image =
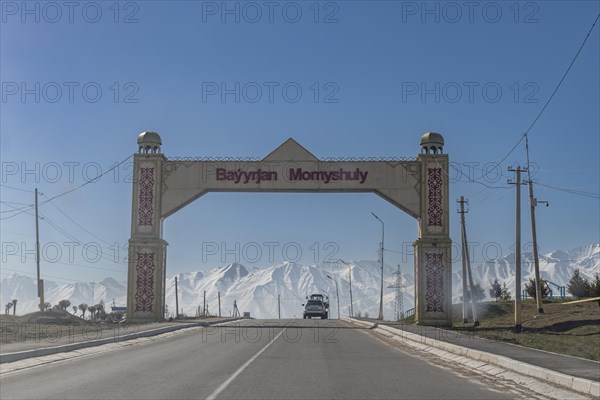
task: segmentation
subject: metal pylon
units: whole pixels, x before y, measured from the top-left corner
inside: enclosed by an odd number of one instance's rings
[[[399,264],[398,266],[398,270],[392,274],[396,276],[394,285],[387,286],[396,290],[395,295],[395,300],[394,307],[396,320],[398,321],[404,318],[404,293],[405,285],[402,284],[401,269]]]

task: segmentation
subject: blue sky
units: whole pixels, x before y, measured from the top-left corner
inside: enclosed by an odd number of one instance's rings
[[[467,217],[469,239],[478,244],[473,251],[474,262],[510,253],[514,239],[514,186],[507,186],[508,165],[527,164],[522,142],[493,173],[483,178],[481,168],[503,159],[539,113],[583,41],[600,9],[596,1],[476,2],[471,10],[461,2],[344,1],[334,2],[274,2],[271,10],[260,2],[143,1],[121,2],[82,2],[72,10],[60,3],[2,2],[0,78],[2,89],[0,124],[2,275],[15,271],[34,275],[35,220],[30,211],[35,186],[44,194],[40,201],[73,189],[136,152],[136,136],[147,129],[161,133],[164,153],[168,156],[216,156],[263,157],[291,136],[318,157],[370,156],[415,157],[422,133],[436,130],[446,138],[445,150],[452,163],[451,207],[452,239],[459,246],[459,220],[454,201],[462,195],[471,200]],[[374,212],[386,223],[386,263],[410,268],[412,257],[400,255],[416,238],[417,221],[373,194],[211,194],[203,197],[164,221],[164,237],[169,244],[167,274],[207,269],[235,261],[258,268],[287,260],[314,264],[327,258],[376,259],[381,225],[370,214]],[[551,203],[537,209],[539,244],[542,252],[599,242],[600,110],[600,29],[597,25],[553,100],[529,133],[531,157],[536,169],[536,196]],[[125,280],[127,266],[121,261],[130,231],[131,182],[126,181],[131,165],[126,162],[102,178],[41,206],[42,276],[56,280],[97,281],[108,275]],[[523,186],[523,242],[530,242],[527,192]],[[237,82],[240,95],[207,92],[212,87],[235,89]],[[547,186],[589,192],[596,196],[568,193]],[[202,251],[216,243],[217,255]],[[456,171],[474,175],[475,183]],[[253,243],[258,243],[262,253],[258,258]],[[454,267],[461,265],[457,253]],[[269,99],[268,86],[275,88]]]

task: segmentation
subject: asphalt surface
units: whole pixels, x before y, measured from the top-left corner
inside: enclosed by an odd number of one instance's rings
[[[555,371],[568,375],[595,381],[600,381],[600,362],[535,349],[496,340],[490,340],[470,334],[464,334],[454,331],[446,330],[434,327],[388,322],[382,322],[387,326],[413,333],[433,339],[439,340],[457,345],[503,356],[508,358]],[[372,321],[376,323],[381,321]]]
[[[334,320],[247,320],[233,322],[220,327],[206,327],[141,344],[0,375],[0,399],[201,399],[205,398],[240,399],[498,399],[519,397],[517,393],[492,389],[489,383],[477,382],[478,378],[456,373],[449,367],[441,367],[391,346],[380,339],[370,330]]]

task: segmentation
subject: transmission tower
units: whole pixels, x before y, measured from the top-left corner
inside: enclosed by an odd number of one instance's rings
[[[404,293],[406,286],[402,284],[401,269],[399,263],[397,272],[392,273],[395,275],[395,284],[387,287],[392,288],[396,290],[395,295],[395,301],[394,305],[395,313],[396,320],[398,321],[404,318]]]

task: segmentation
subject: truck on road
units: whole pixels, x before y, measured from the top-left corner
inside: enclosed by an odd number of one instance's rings
[[[308,295],[306,304],[302,304],[305,308],[303,314],[303,318],[306,319],[306,318],[319,317],[322,319],[328,319],[329,303],[328,298],[320,294],[311,294],[309,299]]]

